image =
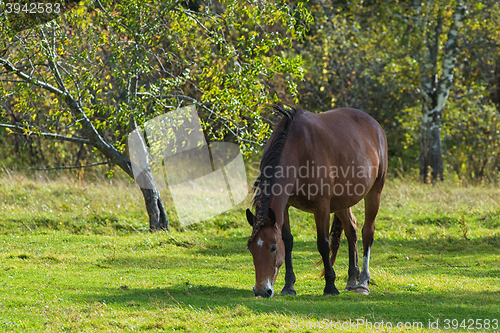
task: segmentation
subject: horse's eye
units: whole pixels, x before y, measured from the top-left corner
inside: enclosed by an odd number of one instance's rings
[[[271,246],[270,251],[272,253],[276,252],[277,251],[277,247],[278,246],[275,245]]]

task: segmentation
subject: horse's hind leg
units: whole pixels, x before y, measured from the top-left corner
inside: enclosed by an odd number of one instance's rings
[[[333,266],[336,260],[341,241],[341,235],[343,230],[343,226],[341,221],[335,213],[333,218],[332,223],[330,234],[330,249],[331,253],[330,260],[331,265]]]
[[[370,249],[373,243],[375,227],[375,219],[379,209],[381,194],[384,183],[384,178],[378,179],[370,191],[365,198],[365,222],[362,230],[363,246],[363,263],[359,283],[356,287],[355,292],[363,294],[369,294],[370,273],[369,271]]]
[[[288,210],[289,206],[287,206],[284,212],[284,223],[282,231],[282,238],[284,242],[285,246],[285,267],[286,271],[285,276],[285,285],[280,293],[283,295],[297,295],[294,289],[294,285],[296,278],[293,270],[291,253],[293,248],[293,237],[291,234]]]
[[[349,291],[354,290],[357,286],[358,280],[360,275],[358,261],[357,241],[358,237],[357,230],[357,222],[350,208],[349,209],[334,213],[339,219],[342,224],[348,241],[349,249],[349,260],[348,281],[345,289]],[[332,228],[333,231],[333,225]]]

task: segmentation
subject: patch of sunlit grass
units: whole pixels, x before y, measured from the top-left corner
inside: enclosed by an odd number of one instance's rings
[[[372,283],[369,297],[343,291],[338,297],[322,297],[324,281],[320,276],[313,216],[291,208],[291,221],[295,242],[293,255],[297,297],[253,298],[254,270],[251,256],[245,246],[251,230],[244,217],[249,201],[208,221],[182,228],[173,220],[173,232],[147,233],[148,221],[140,191],[136,186],[125,181],[77,182],[66,180],[39,180],[13,175],[2,175],[0,181],[0,330],[18,332],[102,331],[107,332],[221,331],[268,332],[296,331],[299,327],[340,324],[360,320],[373,323],[422,323],[422,327],[403,328],[395,331],[429,331],[429,323],[438,320],[440,331],[445,331],[444,320],[490,319],[499,321],[500,273],[500,191],[493,186],[461,187],[448,183],[433,186],[395,180],[387,181],[377,222],[371,262]],[[343,240],[335,266],[338,290],[344,289],[348,270],[347,243]],[[363,223],[363,202],[353,208],[361,230]],[[275,291],[278,295],[284,281],[284,267],[279,274]],[[346,331],[372,332],[369,327],[360,326]],[[166,206],[170,213],[170,203],[167,199]]]

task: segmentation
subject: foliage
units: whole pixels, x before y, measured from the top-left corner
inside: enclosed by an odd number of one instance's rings
[[[338,107],[353,107],[366,111],[381,123],[385,130],[389,141],[389,155],[392,160],[402,157],[406,162],[414,158],[413,153],[406,151],[408,144],[403,140],[416,129],[408,129],[401,121],[409,110],[418,105],[418,78],[415,72],[416,60],[402,52],[399,39],[394,37],[400,34],[401,26],[397,21],[397,11],[402,11],[404,5],[393,4],[382,6],[376,3],[344,2],[339,1],[328,4],[314,0],[310,7],[315,19],[314,24],[305,38],[303,55],[306,65],[306,79],[299,88],[301,101],[310,109],[320,111]]]
[[[302,77],[300,57],[286,52],[291,40],[299,39],[309,19],[307,11],[299,4],[292,7],[283,3],[225,1],[219,4],[198,1],[195,8],[189,7],[190,2],[164,1],[130,1],[119,3],[111,1],[88,1],[49,23],[15,34],[11,32],[2,43],[9,46],[6,60],[30,75],[30,79],[61,88],[81,104],[85,114],[103,138],[123,153],[132,115],[140,126],[146,120],[187,103],[197,104],[208,138],[222,139],[229,134],[240,143],[245,154],[255,147],[249,143],[261,143],[268,134],[269,127],[263,124],[259,106],[273,100],[268,87],[277,84],[290,96],[296,95],[295,81]],[[3,107],[0,116],[2,121],[23,128],[23,134],[35,136],[43,131],[69,136],[82,136],[80,117],[70,112],[63,98],[39,86],[22,82],[12,74],[4,72],[0,93]]]
[[[419,165],[423,87],[441,73],[443,54],[457,1],[323,1],[312,0],[303,4],[299,1],[270,3],[225,1],[220,4],[208,2],[130,2],[119,4],[112,2],[89,2],[65,14],[52,23],[17,35],[0,24],[5,37],[4,44],[13,41],[9,55],[27,65],[29,54],[36,69],[33,73],[54,83],[53,74],[46,67],[35,65],[46,60],[48,49],[57,49],[56,61],[67,70],[61,74],[72,93],[86,103],[86,110],[101,134],[123,152],[131,114],[139,124],[171,108],[191,103],[196,103],[209,139],[238,141],[245,153],[259,151],[276,119],[262,112],[260,106],[277,99],[295,101],[301,107],[317,112],[337,107],[354,107],[368,112],[383,125],[389,140],[390,173],[413,170]],[[446,174],[471,181],[494,180],[499,166],[496,135],[482,135],[490,120],[493,128],[500,108],[500,7],[494,0],[466,4],[466,13],[458,43],[458,54],[450,93],[442,117],[442,135]],[[80,135],[77,120],[66,111],[63,101],[34,87],[3,80],[0,89],[3,119],[20,126],[30,136],[26,142],[12,135],[2,139],[5,146],[0,152],[6,161],[19,151],[29,164],[72,164],[100,161],[86,146],[63,143],[50,143],[34,135],[42,129],[67,135]],[[464,127],[464,119],[483,119],[483,125]],[[43,47],[43,39],[51,48]]]
[[[314,21],[303,42],[297,45],[305,61],[305,79],[299,86],[300,99],[303,105],[315,111],[322,111],[336,107],[355,107],[366,111],[377,119],[385,129],[389,143],[390,170],[394,171],[402,166],[407,171],[416,167],[420,152],[420,127],[423,98],[422,90],[427,78],[435,78],[442,70],[442,55],[456,2],[429,1],[425,2],[414,2],[342,1],[324,2],[312,0],[309,4]],[[494,114],[499,112],[498,96],[499,40],[498,25],[491,22],[500,22],[500,12],[497,2],[483,2],[467,5],[466,17],[460,33],[458,57],[451,92],[444,113],[442,137],[445,145],[451,145],[449,133],[463,131],[455,120],[457,113],[464,119],[471,111],[465,108],[457,109],[465,104],[473,104],[482,118],[487,118],[484,110],[492,108],[480,105],[496,104]],[[467,148],[464,141],[459,145],[454,145],[455,149],[448,149],[445,153],[449,175],[457,172],[453,160],[461,159],[465,148],[478,154],[473,158],[483,164],[484,148],[476,145]],[[480,140],[483,135],[476,131],[467,133],[467,143]],[[496,172],[499,164],[489,156],[487,173]],[[458,177],[477,177],[478,173],[468,169],[459,172]],[[494,144],[486,140],[488,151],[498,153]],[[493,174],[478,176],[493,179]]]
[[[453,125],[446,128],[445,144],[447,148],[446,155],[453,170],[459,178],[465,178],[475,181],[482,181],[487,180],[492,181],[497,180],[498,171],[500,170],[500,163],[498,153],[500,149],[500,120],[496,108],[492,105],[482,105],[477,101],[464,99],[450,105],[444,121]]]

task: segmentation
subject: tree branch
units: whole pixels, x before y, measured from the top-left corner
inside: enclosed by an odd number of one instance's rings
[[[0,57],[0,62],[4,67],[7,71],[13,73],[20,78],[25,82],[34,84],[51,92],[58,95],[65,95],[65,93],[57,88],[47,83],[41,81],[23,72],[19,69],[14,66],[9,60]]]
[[[61,166],[46,168],[37,168],[29,167],[29,170],[41,171],[45,171],[63,169],[76,169],[80,168],[96,166],[100,165],[109,164],[109,162],[99,162],[101,163],[96,163],[92,164],[77,166]]]
[[[79,143],[86,144],[93,144],[90,140],[82,138],[76,137],[71,137],[60,135],[55,133],[36,131],[29,131],[26,135],[30,136],[28,135],[34,134],[53,138],[59,140]],[[12,129],[15,129],[24,131],[27,128],[20,126],[8,124],[1,124],[0,122],[0,127]],[[20,134],[25,135],[24,133],[17,133],[15,134]]]
[[[18,69],[9,61],[3,58],[0,58],[0,63],[3,64],[4,68],[15,74],[26,82],[31,83],[63,97],[63,99],[69,107],[71,111],[76,118],[80,118],[80,122],[84,131],[92,145],[93,145],[114,163],[120,166],[129,176],[133,177],[133,175],[130,160],[122,154],[112,145],[106,142],[97,131],[85,113],[81,105],[80,101],[75,100],[65,86],[58,70],[51,67],[56,65],[51,61],[48,61],[57,83],[63,85],[58,88],[34,78]]]
[[[164,97],[169,98],[177,98],[186,100],[190,101],[194,104],[200,106],[207,111],[212,115],[214,115],[224,120],[226,120],[226,122],[222,122],[222,125],[232,134],[237,138],[244,142],[247,142],[255,144],[259,144],[258,142],[251,140],[240,138],[238,134],[233,131],[227,124],[227,119],[213,111],[213,110],[207,107],[202,103],[201,103],[197,100],[188,96],[182,95],[167,95]],[[147,93],[138,93],[138,95],[142,94],[146,94],[151,95],[153,94]]]

